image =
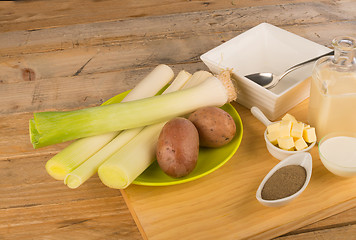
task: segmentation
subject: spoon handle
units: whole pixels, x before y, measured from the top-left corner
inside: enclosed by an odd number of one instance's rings
[[[267,118],[261,110],[257,107],[253,106],[250,110],[253,116],[254,116],[259,120],[267,127],[267,126],[272,124],[272,122],[268,119]]]
[[[285,75],[286,75],[292,71],[293,71],[305,65],[306,64],[313,62],[317,60],[322,57],[332,55],[334,54],[334,51],[330,51],[332,52],[329,52],[320,56],[316,57],[306,61],[293,66],[286,70],[280,77],[281,80]]]
[[[306,169],[310,169],[311,171],[312,167],[312,157],[310,153],[306,152],[302,154],[304,154],[304,157],[301,163],[299,164],[302,166]]]

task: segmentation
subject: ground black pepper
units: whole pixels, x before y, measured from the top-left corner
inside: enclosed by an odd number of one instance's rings
[[[276,171],[266,182],[262,190],[261,195],[262,199],[267,200],[275,200],[287,197],[292,195],[298,191],[302,188],[306,180],[306,171],[304,167],[297,165],[289,165],[284,167],[283,167]]]

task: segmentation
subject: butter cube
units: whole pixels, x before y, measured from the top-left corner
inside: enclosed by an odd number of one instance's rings
[[[315,128],[313,127],[309,127],[311,128],[305,128],[303,131],[303,137],[306,142],[311,143],[316,141],[316,137]]]
[[[292,122],[290,121],[281,121],[280,124],[280,135],[278,136],[283,137],[287,137],[291,136],[290,131],[291,133]]]
[[[277,138],[278,145],[281,149],[288,150],[294,150],[294,146],[295,146],[294,142],[293,137],[281,137]]]
[[[303,138],[300,138],[296,140],[295,143],[295,147],[297,151],[302,150],[308,147],[308,146],[304,140]]]
[[[273,144],[276,145],[278,144],[277,139],[279,136],[279,131],[277,131],[269,133],[266,135],[268,140]]]
[[[282,116],[282,121],[291,121],[292,123],[296,123],[297,122],[296,118],[292,115],[287,113],[283,118]]]
[[[276,122],[278,123],[274,123],[267,126],[267,132],[270,133],[275,132],[279,132],[280,122]]]
[[[291,130],[291,136],[295,138],[299,138],[298,139],[303,137],[304,123],[300,122],[294,122]]]

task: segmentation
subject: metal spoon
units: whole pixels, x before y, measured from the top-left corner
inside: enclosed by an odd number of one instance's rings
[[[280,80],[288,74],[293,71],[307,64],[315,61],[322,57],[334,54],[334,50],[330,52],[325,54],[306,61],[293,66],[288,69],[282,74],[278,76],[272,73],[257,73],[246,75],[245,77],[266,88],[266,89],[270,89],[277,85]]]

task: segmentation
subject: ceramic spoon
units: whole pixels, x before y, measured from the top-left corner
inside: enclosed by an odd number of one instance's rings
[[[256,198],[259,202],[265,206],[272,207],[279,207],[287,204],[296,198],[304,191],[308,184],[310,180],[312,173],[312,158],[310,153],[305,152],[301,152],[290,156],[279,163],[273,168],[269,172],[262,181],[256,193]],[[261,195],[263,187],[269,178],[278,170],[283,167],[287,166],[290,165],[299,165],[303,167],[306,171],[306,179],[301,189],[292,195],[287,197],[275,200],[267,200],[263,199]]]

